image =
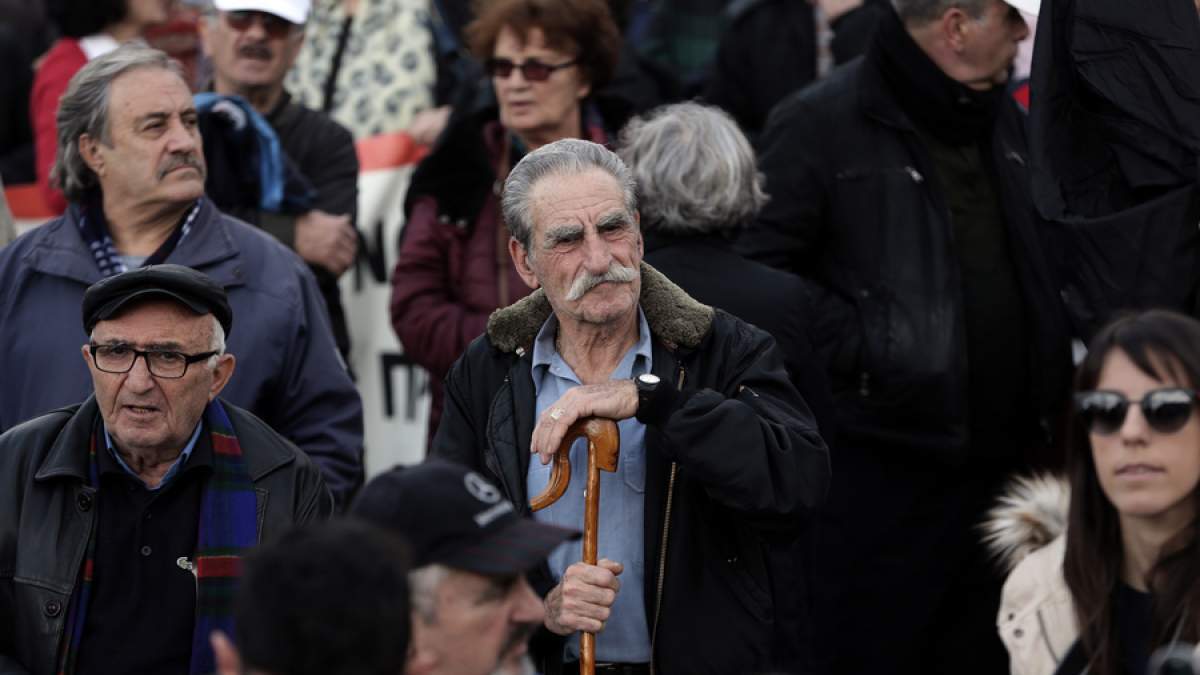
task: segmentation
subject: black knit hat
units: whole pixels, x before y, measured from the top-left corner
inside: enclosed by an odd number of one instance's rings
[[[213,314],[221,325],[227,337],[231,330],[233,317],[224,288],[202,273],[185,266],[173,264],[161,264],[148,266],[106,278],[90,286],[85,292],[82,305],[82,315],[85,332],[90,334],[96,323],[113,317],[132,300],[158,296],[174,300],[186,306],[197,314]]]
[[[488,575],[523,573],[537,566],[562,542],[580,537],[578,531],[542,523],[520,516],[500,491],[479,474],[457,464],[434,460],[417,466],[408,467],[398,466],[372,480],[365,486],[351,509],[352,515],[402,534],[412,547],[416,568],[436,563],[452,568]]]

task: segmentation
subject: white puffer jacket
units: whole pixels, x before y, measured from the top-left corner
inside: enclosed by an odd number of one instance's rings
[[[1077,639],[1078,633],[1072,600],[1062,572],[1065,549],[1065,535],[1069,488],[1064,481],[1048,476],[1018,479],[989,516],[985,541],[995,554],[1005,562],[1011,571],[1004,585],[997,623],[1000,636],[1008,651],[1012,675],[1052,675]]]

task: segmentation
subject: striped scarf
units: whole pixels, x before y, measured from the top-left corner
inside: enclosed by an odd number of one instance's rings
[[[99,196],[93,194],[80,207],[81,211],[77,226],[99,268],[101,275],[105,278],[129,271],[117,251],[110,235]],[[199,212],[201,201],[197,200],[188,211],[181,223],[158,249],[141,264],[144,266],[162,263],[182,240],[187,237]]]
[[[207,407],[205,414],[211,433],[213,451],[213,472],[203,490],[194,565],[181,558],[178,564],[188,564],[197,581],[197,605],[189,672],[194,675],[211,672],[216,669],[208,637],[215,628],[232,635],[232,603],[241,571],[241,556],[257,541],[257,502],[253,484],[247,472],[240,445],[227,415],[219,401],[214,399]],[[66,675],[74,674],[92,586],[96,545],[94,533],[88,539],[85,558],[76,591],[72,597],[60,653],[58,674]],[[97,450],[103,443],[98,431],[93,431],[89,449],[89,478],[93,487],[99,489]]]

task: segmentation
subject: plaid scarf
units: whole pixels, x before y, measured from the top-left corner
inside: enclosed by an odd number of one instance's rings
[[[121,259],[110,236],[108,225],[103,213],[102,200],[98,194],[93,194],[80,206],[81,212],[77,227],[94,258],[103,278],[126,272],[128,268]],[[194,221],[200,210],[200,200],[197,200],[189,210],[180,224],[157,250],[143,262],[143,266],[162,263],[190,232]]]
[[[209,642],[210,633],[217,628],[232,635],[232,603],[241,571],[242,554],[257,542],[257,502],[253,484],[247,472],[240,445],[223,406],[215,398],[207,407],[205,415],[209,425],[213,450],[213,472],[204,488],[201,501],[198,537],[194,565],[181,558],[178,562],[181,566],[188,564],[197,581],[197,601],[190,670],[193,675],[212,672],[216,667]],[[88,539],[85,558],[76,591],[71,600],[59,661],[58,675],[71,675],[75,670],[93,581],[96,545],[94,533]],[[103,443],[97,430],[93,431],[89,451],[89,478],[93,487],[99,489],[97,450]]]

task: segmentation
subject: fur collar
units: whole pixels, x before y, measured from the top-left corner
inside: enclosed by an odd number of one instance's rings
[[[695,348],[710,330],[714,312],[713,308],[696,301],[655,269],[643,262],[641,266],[641,291],[639,301],[652,335],[672,350],[680,347]],[[489,318],[487,332],[494,346],[501,351],[522,354],[531,348],[538,332],[553,310],[541,287],[529,296],[507,307],[494,311]]]
[[[988,512],[987,519],[981,526],[985,533],[984,542],[993,555],[1010,571],[1029,554],[1043,547],[1066,532],[1070,487],[1064,479],[1047,474],[1019,477],[1012,481],[993,509]]]

